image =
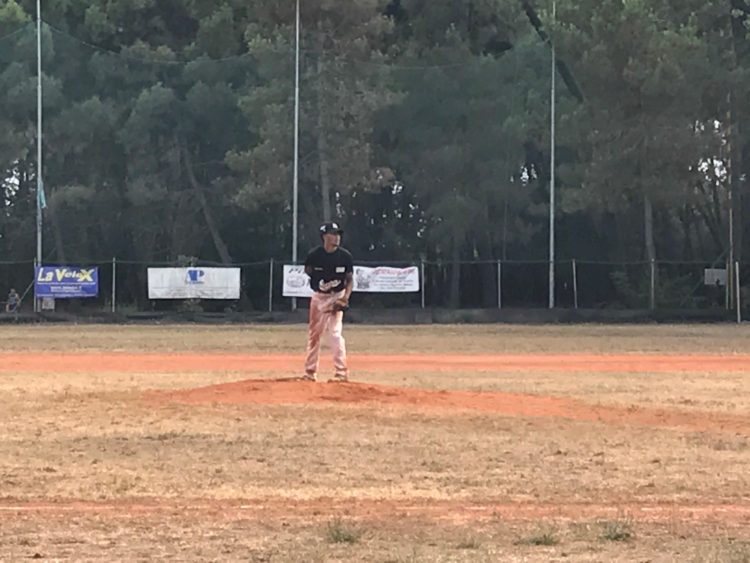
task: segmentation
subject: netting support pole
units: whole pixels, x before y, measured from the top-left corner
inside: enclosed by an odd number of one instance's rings
[[[737,323],[741,325],[742,319],[741,309],[740,288],[740,280],[739,261],[735,261],[735,272],[734,283],[735,281],[736,309]]]
[[[42,28],[41,5],[41,1],[37,0],[36,4],[37,16],[36,38],[37,56],[37,131],[36,194],[36,263],[40,268],[43,264],[43,214],[42,209],[47,206],[44,196],[43,173],[42,138],[43,134],[42,125],[42,69],[41,38]],[[34,311],[40,313],[41,309],[35,294],[34,303]]]
[[[732,307],[732,287],[734,287],[734,284],[732,280],[733,275],[732,270],[732,264],[728,259],[726,264],[727,274],[727,281],[724,285],[724,306],[728,312]]]
[[[111,312],[114,314],[116,311],[116,259],[117,258],[113,257],[112,262],[112,284],[111,307]]]
[[[652,258],[650,265],[650,309],[655,311],[656,305],[656,261]]]
[[[574,309],[578,309],[579,305],[578,304],[578,297],[577,274],[577,263],[574,258],[572,261],[572,277],[573,289],[574,305]]]
[[[295,23],[295,76],[294,99],[294,132],[293,163],[293,218],[292,223],[293,238],[292,245],[292,263],[297,265],[298,255],[298,232],[299,212],[298,208],[299,172],[300,95],[300,0],[296,0]],[[297,311],[297,298],[293,296],[291,304],[292,311]]]
[[[425,298],[426,285],[425,274],[425,264],[423,259],[420,263],[421,279],[421,309],[425,309],[426,305]]]
[[[502,309],[502,262],[498,260],[497,263],[497,285],[498,289],[497,296],[497,305],[498,309]]]
[[[274,272],[274,260],[272,257],[270,261],[269,274],[269,282],[268,305],[268,311],[272,313],[273,307],[273,294]]]
[[[38,262],[36,258],[34,260],[34,276],[32,281],[33,301],[33,309],[34,313],[40,312],[39,302],[36,295],[36,281],[38,273],[37,270]]]

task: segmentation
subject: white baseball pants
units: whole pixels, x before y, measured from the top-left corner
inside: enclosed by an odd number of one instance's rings
[[[305,365],[305,371],[307,375],[316,375],[318,370],[321,342],[321,338],[324,332],[328,331],[336,376],[344,377],[348,375],[345,340],[342,334],[344,313],[340,311],[333,312],[333,305],[339,299],[344,297],[345,291],[327,294],[315,292],[311,298],[309,312],[307,355]]]

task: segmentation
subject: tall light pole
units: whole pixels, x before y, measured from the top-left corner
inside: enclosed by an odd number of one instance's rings
[[[295,264],[298,257],[298,188],[299,176],[298,172],[299,162],[299,113],[300,91],[299,85],[300,63],[300,0],[296,0],[295,50],[295,84],[294,107],[294,123],[293,190],[293,224],[292,259]]]
[[[556,90],[556,51],[551,32],[550,39],[552,57],[551,70],[551,94],[550,98],[551,112],[551,123],[550,127],[551,133],[550,162],[550,202],[549,225],[549,309],[555,308],[555,146],[556,102],[555,98]],[[556,20],[556,0],[553,0],[552,14],[553,26]]]
[[[37,169],[36,173],[37,177],[36,208],[36,265],[41,267],[43,258],[42,235],[43,218],[42,215],[42,208],[46,206],[43,183],[42,168],[42,83],[41,33],[41,0],[37,0]],[[34,310],[38,312],[38,303],[35,295],[34,300]]]
[[[296,0],[295,46],[295,80],[294,113],[293,184],[293,209],[292,242],[292,262],[296,265],[298,258],[298,190],[299,176],[298,172],[299,164],[299,112],[300,90],[299,86],[300,54],[300,0]],[[297,304],[296,298],[292,299],[292,310],[296,310]]]

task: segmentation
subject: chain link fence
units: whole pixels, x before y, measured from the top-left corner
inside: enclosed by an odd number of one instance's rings
[[[554,263],[555,307],[562,309],[658,310],[682,310],[686,311],[736,309],[738,300],[741,308],[750,308],[750,265],[741,264],[731,267],[703,262],[642,262],[620,263],[571,260]],[[420,291],[411,293],[355,293],[353,301],[358,308],[370,309],[427,308],[462,309],[540,309],[549,307],[549,286],[550,264],[543,261],[481,261],[446,263],[425,261],[369,264],[358,261],[358,265],[403,267],[418,266],[420,273]],[[129,313],[156,311],[248,312],[289,310],[293,307],[306,308],[306,299],[300,298],[295,302],[282,294],[283,267],[286,262],[274,260],[235,264],[240,270],[240,298],[236,300],[151,300],[148,295],[148,267],[185,267],[185,263],[148,263],[113,259],[108,261],[74,263],[76,267],[98,268],[99,288],[97,296],[84,299],[55,299],[55,310],[73,313],[91,311]],[[21,296],[21,310],[34,310],[34,261],[17,262],[0,262],[0,290],[4,302],[10,290],[15,289]],[[219,264],[199,261],[191,263],[191,267],[221,266]]]

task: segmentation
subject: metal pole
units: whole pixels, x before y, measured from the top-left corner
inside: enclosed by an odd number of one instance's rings
[[[38,271],[37,269],[38,263],[35,257],[34,262],[34,267],[33,290],[33,299],[34,305],[33,310],[35,313],[40,312],[40,307],[39,309],[38,302],[36,293],[36,289],[37,285],[36,283],[38,276]]]
[[[112,262],[112,291],[111,308],[111,312],[114,314],[116,311],[116,259],[117,258],[113,257]]]
[[[555,308],[555,120],[556,109],[555,105],[556,83],[556,55],[555,46],[551,37],[550,39],[552,50],[551,79],[551,94],[550,99],[551,109],[550,174],[550,195],[549,236],[549,309]],[[553,21],[553,26],[556,19],[556,0],[553,0],[553,9],[552,13]]]
[[[727,157],[728,203],[728,231],[729,245],[727,291],[729,297],[727,305],[731,307],[731,302],[734,295],[733,287],[735,280],[732,270],[735,265],[734,214],[734,192],[733,187],[734,181],[733,164],[733,135],[734,133],[732,109],[732,95],[730,89],[728,96],[728,109],[727,122],[729,125],[729,129],[727,137]]]
[[[573,285],[574,307],[576,309],[578,309],[578,298],[577,275],[577,263],[574,258],[572,261],[572,277]]]
[[[725,266],[727,275],[725,285],[725,309],[730,311],[730,294],[732,286],[732,281],[731,276],[732,278],[731,272],[732,274],[731,262],[727,261]]]
[[[499,259],[497,262],[497,270],[498,288],[497,301],[498,305],[498,309],[502,309],[502,263]]]
[[[425,278],[425,265],[424,261],[421,261],[420,269],[421,271],[421,286],[422,291],[421,298],[421,308],[425,310],[425,285],[426,287]]]
[[[656,264],[654,259],[652,259],[651,262],[650,285],[650,309],[653,310],[655,309],[656,301],[655,297],[656,283],[655,279],[656,277]]]
[[[274,260],[272,257],[270,261],[269,276],[269,283],[268,306],[268,311],[272,313],[273,307],[273,291],[274,269]]]
[[[735,278],[736,304],[736,309],[737,323],[741,324],[742,320],[741,307],[740,277],[739,266],[739,261],[735,261]]]
[[[298,191],[299,175],[298,171],[299,165],[299,132],[300,78],[300,0],[296,1],[295,48],[295,83],[294,106],[294,139],[293,186],[293,223],[292,230],[293,234],[292,249],[292,260],[293,264],[297,265],[298,249]],[[293,297],[292,304],[292,310],[296,310],[297,306],[297,300]]]
[[[37,113],[37,177],[36,210],[36,263],[41,267],[43,259],[42,254],[43,249],[42,242],[42,229],[43,225],[42,208],[43,188],[42,165],[42,77],[41,40],[41,0],[37,0]],[[39,305],[35,295],[34,304],[34,311],[39,312]]]

